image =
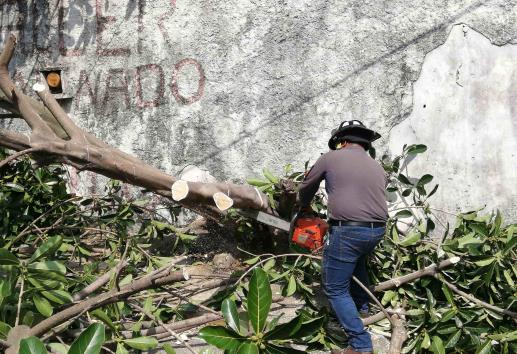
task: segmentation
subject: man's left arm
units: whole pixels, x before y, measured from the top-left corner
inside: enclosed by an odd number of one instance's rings
[[[298,192],[298,202],[302,208],[310,206],[311,201],[316,193],[322,180],[325,178],[326,167],[325,160],[326,155],[322,155],[316,162],[312,168],[309,171],[300,185]]]

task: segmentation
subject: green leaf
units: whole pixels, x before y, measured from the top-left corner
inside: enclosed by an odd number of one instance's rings
[[[429,349],[430,345],[431,345],[431,341],[429,336],[427,332],[425,332],[424,335],[422,342],[421,347],[425,349]]]
[[[241,344],[244,340],[244,338],[232,331],[224,327],[218,326],[209,326],[202,328],[199,332],[199,336],[208,343],[213,345],[221,349],[232,351],[236,350]]]
[[[37,262],[31,263],[26,267],[29,269],[33,269],[38,270],[55,272],[59,274],[64,275],[66,274],[66,268],[61,262],[55,261],[46,261],[42,262]]]
[[[71,295],[67,292],[63,290],[44,290],[46,291],[41,291],[40,294],[44,296],[51,301],[58,304],[62,305],[66,303],[70,303],[73,302]]]
[[[295,333],[300,329],[302,323],[300,315],[287,322],[288,323],[281,324],[277,326],[269,332],[265,334],[264,338],[267,340],[275,340],[292,339]]]
[[[305,354],[306,352],[307,351],[302,351],[291,348],[283,347],[278,346],[270,344],[266,344],[266,348],[264,352],[268,354]]]
[[[258,256],[255,257],[244,261],[245,264],[252,265],[256,263],[260,260],[260,257]]]
[[[263,171],[264,176],[272,183],[275,184],[279,182],[279,179],[275,176],[266,168],[264,168]]]
[[[422,144],[414,144],[416,145],[411,145],[406,148],[407,149],[406,151],[408,155],[414,155],[422,153],[426,151],[427,150],[427,146]]]
[[[274,258],[272,258],[265,262],[265,263],[262,267],[264,271],[268,272],[270,270],[275,266],[276,262]]]
[[[0,338],[2,339],[6,339],[8,334],[11,329],[11,326],[4,322],[0,321]]]
[[[48,353],[43,343],[39,338],[32,336],[21,340],[18,354],[44,354]]]
[[[148,350],[156,348],[159,344],[157,339],[153,337],[143,336],[144,337],[139,337],[127,339],[124,340],[123,343],[132,348],[140,350]]]
[[[69,350],[70,346],[68,345],[56,342],[52,343],[49,343],[48,346],[50,348],[51,352],[58,354],[67,354]]]
[[[422,176],[417,183],[417,185],[422,186],[429,183],[433,180],[433,176],[429,174],[426,174]]]
[[[255,268],[249,284],[248,303],[248,313],[253,330],[256,334],[260,333],[264,328],[271,304],[272,300],[272,294],[267,273],[263,270],[259,268]]]
[[[229,298],[227,298],[222,302],[221,309],[222,313],[226,321],[227,325],[235,331],[235,332],[240,333],[240,325],[239,314],[235,302]]]
[[[249,178],[251,179],[247,179],[247,183],[252,186],[259,187],[261,187],[266,186],[271,184],[271,182],[262,180],[261,179]]]
[[[405,175],[401,174],[400,173],[397,177],[398,180],[404,184],[409,185],[413,185],[410,181]]]
[[[394,216],[396,218],[404,218],[411,217],[414,215],[408,210],[400,210],[402,211],[398,211]]]
[[[405,247],[413,245],[417,243],[421,238],[421,234],[418,232],[412,232],[402,240],[399,244],[401,246]]]
[[[49,303],[47,299],[36,294],[33,296],[33,300],[36,307],[39,312],[46,317],[50,317],[51,316],[53,312],[53,308],[51,304]]]
[[[104,344],[105,338],[105,328],[103,324],[97,323],[92,324],[84,331],[81,334],[72,344],[68,353],[69,354],[96,354],[100,353],[102,345]]]
[[[495,261],[495,257],[489,257],[482,260],[476,261],[474,263],[479,266],[481,267],[486,266],[494,262]]]
[[[176,352],[172,346],[170,344],[166,343],[167,344],[163,344],[162,349],[168,354],[176,354]]]
[[[454,348],[461,336],[461,330],[457,330],[455,333],[451,334],[451,335],[446,341],[444,345],[445,348]]]
[[[425,312],[424,310],[420,309],[411,309],[406,312],[406,314],[409,316],[420,316],[424,314]]]
[[[445,347],[444,349],[443,343],[440,337],[436,336],[432,336],[432,341],[430,349],[433,353],[438,354],[445,354]]]
[[[517,244],[517,234],[512,234],[511,238],[508,240],[506,244],[502,253],[503,256],[509,253]]]
[[[35,252],[32,256],[29,261],[29,263],[31,263],[44,256],[57,250],[61,244],[63,240],[63,236],[56,236],[50,238],[37,248]]]
[[[428,197],[426,198],[428,198],[435,194],[438,189],[439,185],[440,184],[436,184],[435,186],[428,195]]]
[[[467,245],[472,244],[480,244],[484,242],[480,240],[475,236],[475,234],[474,233],[470,233],[458,239],[458,246],[459,248],[463,248]]]
[[[3,184],[7,187],[9,187],[16,192],[24,192],[25,190],[23,186],[15,183],[8,182],[8,183]]]
[[[288,282],[287,287],[286,296],[288,297],[293,295],[296,291],[296,278],[292,275],[291,275]]]
[[[487,354],[491,352],[492,345],[490,339],[487,339],[486,341],[481,344],[481,347],[480,345],[475,353],[476,354]]]
[[[513,280],[510,272],[506,269],[503,272],[503,274],[509,286],[510,285],[513,289],[515,286],[515,284]]]
[[[451,306],[455,306],[454,297],[451,290],[448,287],[448,286],[443,283],[442,284],[442,291],[444,294],[447,300]]]
[[[103,310],[99,309],[95,309],[95,310],[90,312],[90,314],[91,316],[100,320],[107,325],[110,329],[115,330],[116,330],[116,328],[111,319]]]
[[[259,349],[257,345],[257,344],[248,341],[247,342],[243,342],[239,347],[236,352],[236,354],[259,354]]]
[[[381,303],[384,305],[388,304],[397,294],[395,291],[389,290],[385,292],[381,300]]]
[[[123,344],[124,343],[118,343],[117,345],[115,354],[130,354],[128,350],[127,350]]]
[[[17,257],[10,252],[2,248],[0,248],[0,265],[18,265],[19,263],[19,261]]]
[[[325,316],[321,316],[321,317],[316,318],[302,323],[300,327],[296,333],[294,334],[296,338],[303,338],[313,334],[317,331],[321,329],[321,328],[325,322],[326,318]]]

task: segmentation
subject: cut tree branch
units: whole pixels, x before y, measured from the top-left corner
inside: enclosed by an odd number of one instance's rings
[[[2,93],[0,100],[12,106],[10,111],[19,113],[32,129],[30,139],[22,139],[13,132],[0,131],[0,145],[18,151],[33,148],[40,149],[49,159],[41,162],[51,163],[52,159],[75,167],[81,170],[87,170],[140,187],[169,198],[172,196],[171,187],[178,180],[134,157],[104,143],[79,127],[74,123],[48,90],[45,85],[38,84],[34,87],[48,109],[39,103],[35,105],[31,99],[16,88],[9,75],[8,66],[14,52],[16,38],[11,34],[5,43],[0,59],[0,89]],[[219,219],[223,213],[215,207],[215,196],[222,194],[229,195],[234,207],[245,209],[258,209],[270,211],[266,195],[249,186],[226,183],[213,183],[187,182],[188,190],[184,199],[176,199],[178,203],[203,215]],[[52,115],[53,119],[46,119],[46,112]]]
[[[80,302],[69,307],[64,310],[57,313],[39,323],[30,329],[29,336],[40,336],[55,327],[84,311],[90,311],[103,306],[120,301],[136,293],[147,289],[159,287],[168,284],[184,280],[188,277],[186,271],[178,271],[174,272],[168,272],[157,277],[147,276],[133,282],[121,288],[120,291],[103,293]]]
[[[478,299],[472,295],[465,292],[459,289],[458,287],[444,279],[443,276],[439,276],[435,273],[434,277],[443,283],[452,291],[464,298],[477,305],[485,308],[495,312],[510,316],[512,319],[517,320],[517,313],[512,311],[501,308],[490,304]]]
[[[397,315],[395,313],[391,318],[392,328],[392,332],[389,350],[387,354],[400,354],[402,350],[402,346],[407,338],[407,331],[405,327],[405,321]]]
[[[461,257],[452,257],[447,259],[446,259],[437,264],[432,264],[420,270],[386,281],[382,282],[378,284],[373,287],[373,291],[378,292],[387,290],[401,286],[401,285],[415,280],[425,276],[433,276],[441,270],[451,266],[459,262]]]

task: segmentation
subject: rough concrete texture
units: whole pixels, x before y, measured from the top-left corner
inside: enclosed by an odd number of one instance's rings
[[[512,98],[515,94],[514,70],[517,63],[512,57],[517,33],[517,1],[403,0],[319,1],[297,0],[269,1],[161,0],[149,1],[81,0],[21,1],[0,1],[0,41],[10,30],[18,31],[22,40],[13,65],[17,82],[36,81],[42,69],[59,68],[63,69],[63,104],[79,124],[105,140],[172,174],[178,174],[188,163],[208,170],[220,180],[238,180],[259,175],[265,165],[280,173],[283,165],[293,161],[300,170],[307,159],[313,161],[326,150],[329,131],[342,120],[356,118],[380,131],[384,137],[377,150],[398,153],[404,143],[417,142],[429,144],[430,152],[422,161],[411,164],[415,173],[431,172],[442,186],[435,199],[438,206],[452,210],[484,205],[505,208],[515,221],[517,214],[514,205],[516,178],[513,150],[516,137]],[[17,124],[4,120],[1,124],[9,127]],[[80,185],[80,181],[73,175],[73,184]]]

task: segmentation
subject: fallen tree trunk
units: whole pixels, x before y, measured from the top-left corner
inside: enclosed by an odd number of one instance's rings
[[[134,157],[104,143],[76,125],[58,103],[45,85],[36,83],[33,87],[45,106],[27,96],[16,87],[9,75],[8,66],[15,50],[16,38],[13,34],[7,37],[0,57],[0,97],[1,107],[21,116],[32,130],[30,136],[0,128],[0,146],[20,152],[25,151],[44,164],[55,162],[64,163],[82,170],[87,170],[140,187],[169,198],[173,197],[171,187],[178,179],[163,172]],[[175,200],[184,206],[204,215],[218,218],[221,214],[220,208],[215,208],[217,196],[229,197],[230,202],[226,206],[251,209],[269,210],[268,199],[263,193],[249,186],[224,183],[211,183],[185,182],[181,184],[184,194]]]

